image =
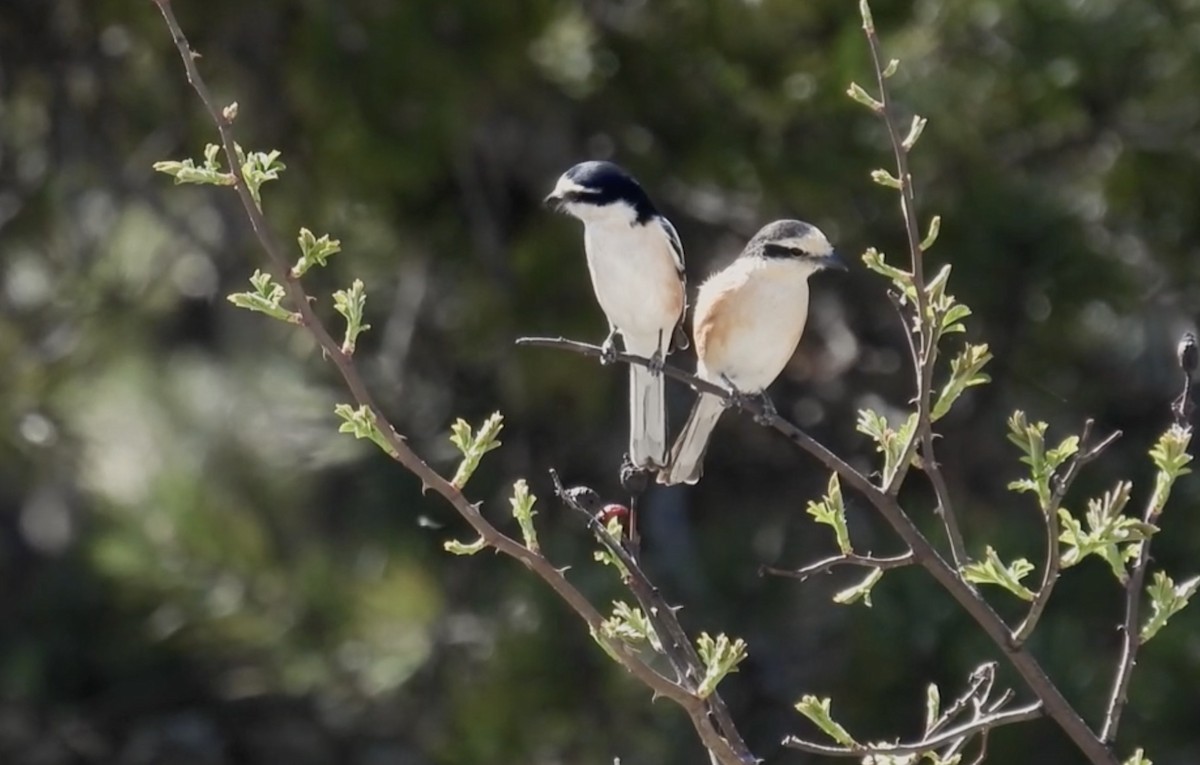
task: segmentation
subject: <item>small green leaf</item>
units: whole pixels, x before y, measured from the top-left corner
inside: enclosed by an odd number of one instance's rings
[[[307,228],[301,228],[297,239],[301,250],[301,257],[292,268],[292,277],[298,279],[314,266],[326,267],[328,257],[340,251],[340,240],[331,239],[327,233],[318,238]]]
[[[260,188],[266,181],[277,180],[280,174],[286,167],[279,159],[281,153],[277,149],[269,152],[252,152],[246,155],[241,147],[235,144],[242,170],[249,192],[260,209],[261,205]]]
[[[955,402],[967,388],[984,384],[990,381],[990,377],[982,372],[982,369],[993,357],[987,344],[972,345],[968,343],[951,362],[950,378],[940,392],[933,406],[931,413],[932,420],[936,421],[949,412]]]
[[[1078,451],[1079,440],[1077,436],[1069,436],[1056,447],[1046,451],[1045,436],[1048,426],[1045,422],[1028,423],[1023,412],[1017,410],[1008,420],[1009,433],[1007,438],[1019,448],[1026,455],[1019,460],[1030,466],[1030,479],[1013,482],[1010,487],[1021,491],[1032,490],[1037,494],[1040,506],[1044,511],[1050,506],[1051,492],[1050,483],[1055,471]]]
[[[1140,544],[1157,530],[1141,520],[1124,515],[1123,511],[1129,502],[1132,484],[1124,480],[1099,498],[1089,500],[1086,516],[1087,530],[1065,507],[1058,510],[1060,525],[1060,541],[1065,548],[1060,560],[1062,568],[1074,566],[1090,555],[1097,555],[1107,562],[1118,580],[1123,583],[1127,580],[1126,563],[1137,555]]]
[[[846,605],[855,603],[861,600],[866,607],[872,607],[871,594],[872,589],[881,579],[883,575],[883,569],[873,567],[863,580],[851,587],[842,590],[835,594],[832,599],[837,604]]]
[[[807,512],[819,523],[831,526],[834,531],[837,544],[840,551],[845,554],[849,554],[852,550],[845,514],[845,509],[838,476],[835,472],[830,478],[826,495],[821,502],[810,501],[807,506]]]
[[[847,95],[857,102],[867,107],[876,113],[881,113],[883,108],[882,103],[873,97],[864,89],[856,83],[852,82],[847,91]]]
[[[471,543],[465,544],[457,540],[448,540],[443,543],[443,547],[446,552],[456,555],[465,556],[473,555],[485,549],[486,545],[485,541],[482,537]]]
[[[537,513],[532,509],[537,498],[530,493],[527,483],[524,479],[519,479],[514,483],[513,492],[510,502],[512,513],[521,528],[525,546],[534,553],[539,552],[539,547],[536,530],[532,519]]]
[[[625,565],[618,556],[606,546],[594,551],[593,559],[605,565],[611,566],[617,570],[622,581],[628,581],[629,572]],[[621,517],[614,516],[609,519],[606,525],[606,530],[611,537],[619,540],[624,532]]]
[[[1164,572],[1155,571],[1152,584],[1148,586],[1146,591],[1151,600],[1152,614],[1140,631],[1139,640],[1143,644],[1152,639],[1168,622],[1170,618],[1187,606],[1190,599],[1200,587],[1200,577],[1195,577],[1178,585]]]
[[[968,306],[961,304],[954,304],[943,314],[941,331],[944,334],[966,331],[961,322],[966,318],[973,314]]]
[[[343,403],[335,406],[335,414],[343,420],[338,432],[352,434],[357,439],[369,439],[388,455],[395,458],[396,454],[394,450],[384,437],[371,410],[364,405],[355,408],[348,404]]]
[[[871,172],[871,177],[874,182],[882,186],[899,190],[902,186],[902,181],[890,172],[884,169],[876,169]]]
[[[1191,428],[1173,425],[1160,438],[1149,454],[1158,470],[1155,482],[1155,486],[1150,502],[1150,518],[1154,519],[1161,513],[1169,497],[1174,483],[1178,478],[1191,472],[1186,466],[1193,458],[1187,451],[1191,436]]]
[[[939,717],[940,713],[940,692],[938,686],[931,682],[927,688],[926,703],[925,730],[927,734],[931,732]]]
[[[1027,559],[1016,559],[1010,566],[1005,566],[992,547],[988,546],[985,551],[985,560],[973,562],[966,565],[962,572],[965,579],[970,582],[980,584],[990,584],[1002,587],[1023,600],[1033,601],[1035,594],[1019,582],[1035,568]]]
[[[697,639],[697,652],[705,668],[705,675],[697,690],[697,695],[702,698],[706,698],[712,694],[722,679],[730,673],[735,671],[738,664],[747,657],[747,648],[745,642],[740,639],[730,640],[726,634],[719,634],[715,639],[706,632],[702,632]]]
[[[884,464],[882,472],[882,485],[886,486],[890,484],[900,467],[900,462],[907,450],[910,440],[914,438],[917,419],[915,413],[911,413],[898,429],[891,428],[883,416],[869,409],[865,409],[858,412],[857,430],[871,437],[877,443],[877,450],[884,455]]]
[[[473,434],[471,427],[466,421],[460,418],[451,426],[450,440],[459,450],[463,457],[451,482],[458,489],[462,490],[477,468],[484,454],[501,446],[498,436],[503,427],[503,416],[498,412],[494,412],[481,425],[477,434]]]
[[[869,269],[886,277],[910,300],[915,300],[915,291],[912,274],[886,263],[885,256],[874,248],[867,248],[862,257],[863,262]]]
[[[909,132],[903,141],[902,146],[906,152],[911,151],[921,136],[927,123],[927,119],[914,114]]]
[[[614,601],[612,615],[601,622],[600,629],[601,635],[608,638],[618,640],[635,647],[643,643],[648,643],[653,650],[661,652],[661,646],[652,624],[641,609],[632,607],[623,601]]]
[[[863,20],[863,29],[869,34],[874,33],[874,26],[873,19],[869,5],[868,0],[860,0],[859,7],[861,16]]]
[[[249,280],[254,288],[254,292],[233,293],[227,296],[227,300],[239,308],[263,313],[273,318],[295,324],[300,324],[302,320],[300,314],[288,310],[282,306],[282,301],[286,296],[285,288],[272,280],[271,274],[256,270]]]
[[[934,215],[930,222],[930,226],[925,238],[922,241],[919,246],[922,252],[926,251],[932,247],[936,241],[940,232],[941,219],[940,215]]]
[[[857,742],[853,739],[845,728],[832,719],[830,710],[831,702],[830,698],[819,699],[812,695],[805,695],[795,706],[796,710],[806,717],[831,738],[842,746],[857,746]]]
[[[1123,765],[1153,765],[1152,761],[1146,757],[1142,748],[1138,748],[1132,756],[1123,763]]]
[[[180,161],[162,161],[154,163],[152,167],[156,171],[172,176],[177,184],[194,184],[228,186],[234,185],[235,179],[232,173],[221,170],[218,158],[220,150],[218,145],[209,143],[205,148],[205,160],[204,165],[197,167],[193,159],[187,159]]]
[[[370,325],[363,322],[363,317],[366,296],[363,281],[355,279],[350,290],[339,290],[334,293],[334,308],[347,320],[347,325],[342,346],[342,352],[350,356],[354,353],[358,336],[363,332],[370,329]]]
[[[900,60],[892,58],[883,71],[882,74],[884,78],[891,78],[897,71],[900,64]]]

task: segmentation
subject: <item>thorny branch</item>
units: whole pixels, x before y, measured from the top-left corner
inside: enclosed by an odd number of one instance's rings
[[[491,548],[521,562],[547,583],[580,617],[600,640],[601,613],[547,559],[504,534],[486,520],[474,504],[409,448],[405,440],[391,425],[372,397],[350,356],[332,336],[321,321],[299,279],[293,276],[287,259],[251,194],[242,170],[232,132],[232,122],[216,104],[196,65],[197,55],[192,49],[173,12],[171,0],[152,0],[161,12],[182,60],[189,82],[203,103],[219,133],[221,144],[235,182],[234,186],[257,239],[264,250],[277,277],[281,278],[289,299],[301,317],[301,325],[309,331],[335,366],[354,399],[371,413],[390,450],[390,456],[420,479],[424,488],[433,490],[450,503]],[[619,640],[605,640],[606,645],[626,669],[658,695],[672,700],[687,712],[704,744],[721,765],[746,765],[754,762],[753,758],[739,756],[714,728],[704,700],[658,673]]]
[[[1117,765],[1117,758],[1099,739],[1026,648],[1013,642],[1009,627],[983,598],[939,552],[898,503],[897,499],[795,425],[773,412],[766,411],[759,400],[736,396],[728,390],[668,364],[661,364],[663,375],[687,385],[696,391],[717,396],[732,406],[738,406],[759,422],[779,432],[837,474],[843,483],[863,495],[908,546],[916,560],[981,627],[1043,704],[1045,714],[1055,721],[1094,765]],[[601,347],[567,339],[525,337],[515,341],[521,346],[565,350],[599,359],[604,355]],[[615,361],[649,367],[650,359],[618,351]]]
[[[650,581],[634,557],[600,522],[595,513],[603,506],[598,494],[590,488],[580,487],[565,489],[556,471],[551,470],[550,474],[556,495],[570,508],[585,517],[589,528],[612,554],[617,557],[628,574],[627,584],[639,603],[659,638],[659,642],[668,659],[679,675],[679,683],[695,694],[705,673],[704,665],[678,620],[675,611]],[[737,731],[731,716],[719,693],[714,691],[705,701],[720,730],[738,757],[754,760]]]

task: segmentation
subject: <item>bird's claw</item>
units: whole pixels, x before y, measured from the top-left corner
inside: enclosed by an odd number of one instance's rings
[[[608,365],[616,362],[617,358],[617,351],[615,345],[615,331],[611,331],[601,346],[600,364],[604,365]]]
[[[746,410],[750,397],[739,389],[736,386],[727,375],[722,374],[721,379],[728,391],[728,396],[721,401],[726,408],[735,408],[741,410]]]
[[[771,398],[764,392],[759,395],[761,411],[754,415],[755,422],[763,426],[770,426],[778,414]]]
[[[659,375],[662,373],[664,366],[664,359],[661,350],[656,350],[649,358],[647,362],[647,369],[654,375]]]

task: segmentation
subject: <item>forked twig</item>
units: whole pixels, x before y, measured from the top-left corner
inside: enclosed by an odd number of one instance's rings
[[[1057,582],[1061,565],[1060,548],[1060,528],[1057,510],[1083,467],[1097,458],[1123,434],[1120,430],[1115,430],[1097,444],[1089,445],[1091,433],[1095,421],[1088,419],[1084,425],[1079,444],[1079,450],[1071,459],[1065,472],[1057,481],[1047,507],[1043,511],[1046,533],[1047,555],[1043,571],[1043,577],[1027,615],[1013,634],[1013,641],[1018,645],[1023,644],[1033,632],[1041,617]]]
[[[815,575],[829,572],[838,567],[849,566],[890,570],[911,565],[916,562],[915,557],[911,551],[901,555],[889,557],[878,557],[849,553],[832,556],[797,569],[787,569],[770,566],[760,566],[760,574],[769,574],[797,579],[803,582]]]
[[[899,756],[933,751],[965,738],[1006,725],[1036,719],[1043,715],[1041,702],[1008,711],[993,713],[917,741],[887,745],[831,746],[808,741],[794,736],[784,740],[784,746],[812,753],[836,757],[853,757],[862,758],[870,755],[887,756]]]

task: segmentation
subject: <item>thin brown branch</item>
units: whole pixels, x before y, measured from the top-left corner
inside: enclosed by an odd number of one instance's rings
[[[1044,703],[1045,712],[1071,739],[1093,765],[1117,765],[1117,759],[1103,744],[1034,658],[1024,647],[1013,643],[1008,626],[975,589],[962,578],[957,569],[947,562],[901,507],[896,499],[798,427],[774,413],[764,411],[760,403],[753,399],[737,399],[727,390],[670,365],[662,365],[663,374],[687,385],[699,392],[709,393],[740,407],[760,422],[782,434],[839,476],[844,485],[860,493],[880,514],[912,552],[916,560],[974,620],[1002,652],[1029,688]],[[565,350],[596,358],[602,357],[601,347],[562,338],[522,338],[515,341],[522,346]],[[649,359],[621,352],[614,357],[617,362],[649,366]]]
[[[172,10],[171,0],[152,0],[161,12],[183,61],[188,81],[199,96],[218,130],[223,150],[235,181],[234,186],[255,234],[266,253],[276,277],[282,280],[289,300],[301,316],[301,323],[314,337],[326,355],[334,364],[354,399],[371,412],[395,460],[450,503],[487,544],[503,554],[520,561],[547,583],[608,647],[626,669],[654,692],[677,703],[691,716],[700,736],[722,765],[744,765],[744,761],[706,724],[707,705],[694,694],[659,674],[621,642],[602,638],[599,630],[603,617],[579,591],[547,559],[505,535],[485,520],[475,505],[416,454],[390,424],[373,399],[352,360],[324,326],[299,280],[292,275],[288,261],[249,191],[238,159],[230,122],[214,100],[196,66],[194,53]]]
[[[911,260],[913,284],[916,296],[916,326],[920,339],[919,345],[910,342],[917,385],[917,425],[890,484],[886,489],[889,494],[895,495],[903,483],[919,442],[923,468],[933,487],[937,501],[937,513],[943,522],[955,567],[960,568],[967,560],[965,543],[951,500],[947,483],[936,457],[932,424],[932,380],[938,353],[938,329],[932,325],[937,320],[929,306],[924,270],[924,261],[913,180],[908,161],[909,150],[900,134],[886,81],[887,77],[879,39],[869,12],[864,13],[863,26],[870,50],[879,93],[879,114],[884,123],[893,152],[900,188],[901,208]],[[906,334],[915,330],[905,325]]]
[[[813,455],[829,469],[837,473],[851,487],[868,496],[883,495],[878,487],[843,460],[793,424],[774,413],[766,411],[758,398],[739,397],[720,385],[710,382],[669,364],[661,364],[662,373],[667,377],[686,384],[697,392],[711,394],[752,415],[755,421],[776,430]],[[605,355],[601,347],[564,338],[522,337],[514,342],[519,346],[564,350],[599,359]],[[648,366],[652,363],[647,358],[623,352],[616,352],[608,356],[615,362]]]
[[[788,747],[811,753],[834,757],[848,757],[862,758],[869,755],[888,756],[898,756],[928,752],[954,743],[960,739],[965,738],[1006,725],[1036,719],[1043,715],[1041,702],[1016,709],[990,714],[968,723],[956,726],[936,735],[925,737],[918,741],[887,746],[830,746],[807,741],[796,737],[789,737],[782,743]]]
[[[758,573],[794,578],[804,581],[815,575],[829,572],[838,567],[849,566],[888,570],[908,566],[915,563],[915,557],[911,551],[901,555],[890,557],[876,557],[851,553],[832,556],[795,570],[766,566],[761,566]]]
[[[1084,425],[1079,444],[1079,449],[1070,461],[1065,472],[1057,481],[1048,505],[1042,509],[1046,533],[1047,553],[1041,582],[1026,617],[1012,635],[1014,643],[1021,646],[1034,631],[1048,603],[1060,573],[1060,526],[1058,518],[1058,509],[1082,468],[1095,459],[1122,435],[1121,430],[1114,431],[1099,443],[1089,446],[1094,421],[1088,418]]]
[[[705,668],[691,641],[675,615],[675,611],[651,582],[636,560],[620,542],[612,536],[596,516],[596,511],[603,505],[598,494],[586,486],[566,490],[555,470],[550,471],[556,495],[570,508],[584,517],[590,530],[620,562],[628,574],[626,582],[657,635],[664,654],[679,676],[679,682],[690,692],[695,693],[706,672]],[[715,691],[704,700],[727,744],[741,760],[751,763],[757,762],[742,739],[720,694]]]
[[[1122,631],[1122,642],[1121,653],[1105,715],[1100,737],[1101,741],[1110,745],[1115,742],[1123,712],[1128,700],[1128,691],[1140,644],[1138,625],[1140,610],[1140,601],[1150,557],[1150,543],[1154,537],[1150,536],[1140,542],[1139,552],[1132,567],[1126,586],[1125,609]],[[1149,525],[1155,520],[1153,500],[1148,502],[1142,519]]]

